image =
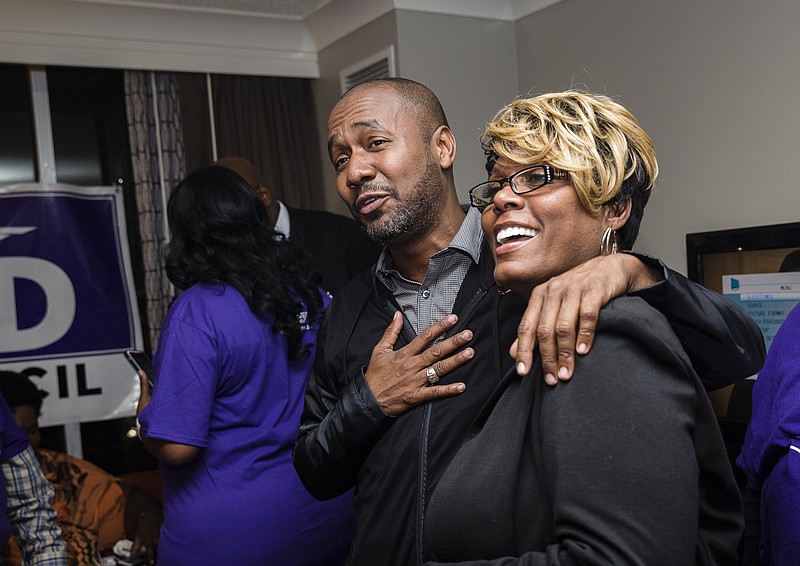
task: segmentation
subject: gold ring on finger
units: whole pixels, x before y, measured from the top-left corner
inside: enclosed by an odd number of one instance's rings
[[[439,381],[439,377],[436,371],[433,366],[426,367],[426,376],[430,385],[434,385]]]

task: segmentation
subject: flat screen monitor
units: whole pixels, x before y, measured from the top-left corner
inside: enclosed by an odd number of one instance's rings
[[[759,323],[768,348],[777,329],[793,306],[800,300],[800,222],[794,223],[686,234],[688,277],[710,289],[722,294],[741,305]]]
[[[800,299],[800,222],[793,223],[686,234],[688,278],[726,296],[743,307],[760,326],[767,347],[790,310]],[[741,451],[751,414],[752,391],[756,375],[730,386],[709,393],[710,400],[717,416],[729,461],[740,488],[744,489],[746,478],[736,465],[736,460]]]
[[[708,288],[722,294],[743,307],[760,326],[768,348],[776,332],[789,312],[800,300],[800,222],[686,234],[688,278]],[[741,427],[736,429],[734,446],[743,439],[744,427],[750,416],[750,392],[753,383],[752,379],[710,393],[710,397],[718,416],[725,420],[741,423]],[[723,436],[731,431],[723,427]]]

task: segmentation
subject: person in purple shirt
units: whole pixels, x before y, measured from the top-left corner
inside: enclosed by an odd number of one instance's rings
[[[781,565],[796,565],[800,556],[800,305],[796,305],[779,328],[769,349],[764,366],[759,374],[752,391],[752,415],[737,464],[747,477],[745,500],[746,527],[743,553],[744,564]]]
[[[291,452],[299,427],[305,388],[314,355],[318,323],[329,299],[317,285],[318,277],[304,270],[295,247],[272,229],[261,201],[239,176],[225,168],[211,166],[191,174],[173,189],[168,205],[171,239],[166,252],[166,271],[171,282],[182,292],[168,310],[154,358],[155,387],[150,395],[144,373],[138,415],[143,445],[160,460],[164,481],[164,518],[158,560],[159,565],[206,564],[330,566],[344,563],[352,536],[354,521],[351,492],[328,502],[315,501],[306,491],[292,467]]]
[[[0,552],[6,552],[10,534],[15,534],[20,542],[26,566],[67,566],[66,546],[56,522],[56,513],[52,505],[53,489],[42,473],[28,440],[28,435],[17,426],[12,413],[4,398],[0,394],[0,470],[2,474],[0,481],[0,507],[6,511],[0,513]],[[4,555],[0,554],[0,562],[4,563]]]

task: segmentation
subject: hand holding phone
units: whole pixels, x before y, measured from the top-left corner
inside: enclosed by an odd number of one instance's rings
[[[141,370],[147,375],[149,387],[151,392],[154,386],[154,371],[151,360],[144,351],[138,350],[127,350],[124,354],[128,362],[137,372]]]

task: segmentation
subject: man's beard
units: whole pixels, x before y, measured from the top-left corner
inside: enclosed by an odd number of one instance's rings
[[[369,184],[362,187],[362,193],[377,188],[390,194],[396,203],[390,212],[379,210],[364,217],[363,226],[371,238],[383,244],[390,244],[404,241],[426,232],[437,222],[437,212],[441,207],[441,200],[443,196],[443,187],[439,181],[440,171],[438,164],[429,159],[420,178],[405,198],[401,199],[395,186]]]

